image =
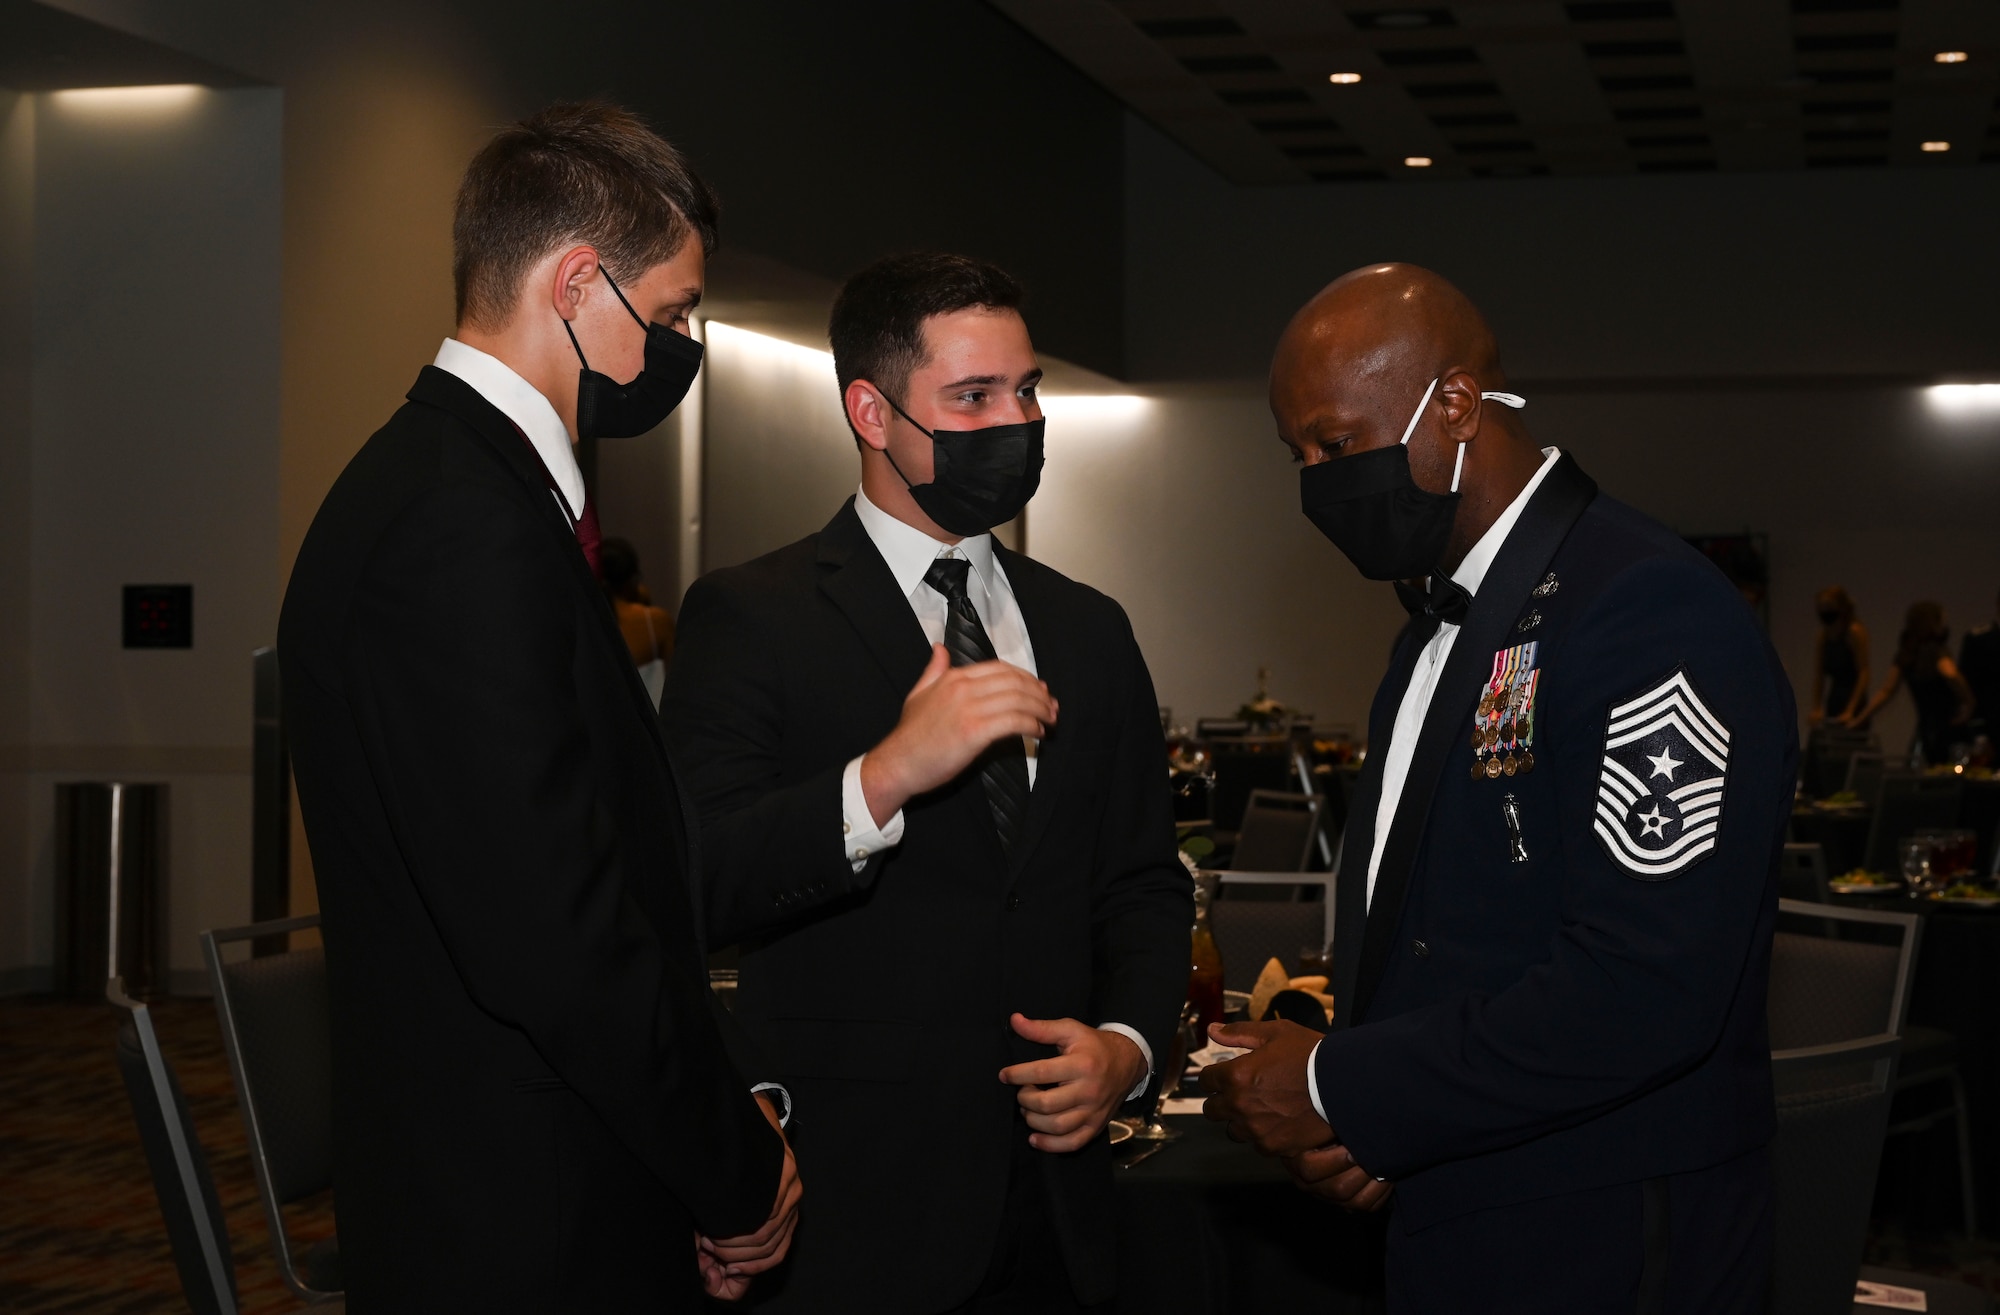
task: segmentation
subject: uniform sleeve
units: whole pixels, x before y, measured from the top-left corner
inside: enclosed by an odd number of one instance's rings
[[[844,814],[843,781],[846,764],[833,765],[801,780],[786,781],[781,761],[785,688],[777,657],[787,651],[777,637],[767,635],[755,601],[712,577],[691,588],[681,609],[677,649],[660,706],[661,727],[695,794],[701,816],[704,890],[709,942],[722,947],[779,928],[815,908],[871,886],[881,864],[881,850],[859,857],[841,843]]]
[[[348,697],[404,863],[465,990],[481,1009],[524,1035],[553,1070],[690,1210],[702,1232],[736,1236],[763,1223],[777,1189],[783,1148],[726,1053],[693,927],[657,927],[626,891],[628,880],[673,875],[633,873],[595,783],[600,768],[574,684],[579,615],[562,559],[526,507],[495,492],[454,487],[421,498],[391,527],[366,567],[347,624]]]
[[[1445,1161],[1491,1152],[1592,1119],[1675,1079],[1698,1065],[1717,1042],[1750,957],[1791,798],[1793,710],[1765,642],[1742,604],[1700,564],[1649,558],[1613,579],[1569,632],[1559,667],[1545,672],[1538,758],[1557,774],[1562,922],[1545,959],[1504,990],[1469,994],[1329,1035],[1317,1048],[1313,1077],[1329,1123],[1371,1174],[1397,1179]],[[1657,687],[1679,669],[1730,739],[1714,847],[1675,872],[1617,852],[1598,829],[1608,721],[1614,709]],[[1448,861],[1449,845],[1433,848],[1430,861]]]
[[[1152,680],[1121,612],[1120,734],[1107,788],[1096,857],[1092,916],[1097,965],[1093,1001],[1094,1019],[1116,1022],[1141,1034],[1150,1061],[1167,1053],[1187,990],[1193,906],[1193,884],[1178,857],[1165,748]]]

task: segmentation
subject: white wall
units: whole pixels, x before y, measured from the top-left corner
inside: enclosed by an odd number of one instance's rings
[[[180,984],[201,980],[197,932],[248,916],[250,651],[273,638],[279,594],[279,92],[267,90],[192,93],[180,100],[70,93],[34,96],[33,295],[27,606],[16,643],[24,642],[32,701],[16,762],[27,768],[29,879],[0,904],[23,914],[0,950],[0,972],[32,980],[53,961],[53,784],[74,779],[162,780],[169,785],[170,963]],[[121,586],[128,583],[193,583],[194,648],[126,651],[120,644]]]
[[[1049,466],[1029,519],[1034,555],[1120,599],[1131,615],[1164,702],[1182,719],[1227,714],[1250,695],[1258,666],[1270,666],[1272,695],[1326,719],[1361,723],[1402,614],[1387,586],[1365,583],[1299,514],[1296,475],[1274,433],[1260,385],[1139,388],[1146,400],[1114,420],[1100,413],[1091,426],[1065,425],[1052,406]],[[1533,397],[1525,418],[1538,439],[1570,449],[1602,488],[1685,533],[1761,531],[1771,536],[1773,640],[1804,702],[1812,661],[1812,595],[1826,584],[1846,583],[1873,631],[1877,679],[1891,655],[1904,608],[1919,597],[1943,601],[1956,633],[1991,614],[2000,567],[2000,412],[1955,420],[1940,416],[1917,389],[1820,391],[1555,393]],[[1877,724],[1887,746],[1906,746],[1913,719],[1901,698]]]

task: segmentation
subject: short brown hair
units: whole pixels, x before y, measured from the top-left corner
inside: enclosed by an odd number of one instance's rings
[[[456,308],[459,320],[497,328],[512,312],[521,279],[533,265],[561,244],[576,241],[594,245],[614,278],[631,280],[678,253],[692,232],[711,253],[717,242],[718,205],[715,195],[678,152],[631,112],[602,102],[556,104],[502,131],[472,159],[456,197],[453,231]]]
[[[851,277],[838,294],[831,312],[829,334],[837,380],[842,394],[854,379],[866,379],[901,404],[911,374],[927,362],[923,325],[930,317],[975,307],[1019,310],[1025,297],[1021,284],[997,266],[972,257],[938,252],[914,252],[885,257]]]

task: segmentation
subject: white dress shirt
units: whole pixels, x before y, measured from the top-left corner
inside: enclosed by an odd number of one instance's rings
[[[1422,650],[1400,703],[1386,751],[1372,847],[1366,877],[1366,900],[1370,906],[1383,853],[1406,782],[1419,738],[1440,677],[1461,628],[1457,624],[1443,621]],[[1476,543],[1450,577],[1474,598],[1490,567],[1528,502],[1561,455],[1557,447],[1542,448],[1544,459],[1534,476]],[[1324,1120],[1316,1079],[1316,1047],[1308,1062],[1309,1089],[1314,1107]]]
[[[581,518],[586,497],[585,480],[574,456],[572,436],[548,399],[506,364],[495,357],[452,338],[445,339],[433,363],[435,367],[460,378],[505,415],[523,432],[562,493],[558,501],[572,527]]]
[[[942,542],[884,512],[858,489],[854,505],[858,518],[910,605],[930,644],[944,643],[948,601],[924,580],[933,562],[941,558],[964,558],[970,565],[966,591],[999,660],[1038,675],[1032,644],[1013,590],[996,555],[991,533],[967,537],[955,545]],[[848,763],[843,774],[843,851],[857,873],[876,852],[900,844],[906,826],[901,809],[879,826],[868,808],[860,781],[862,754]],[[1131,1038],[1145,1058],[1148,1073],[1126,1099],[1136,1099],[1151,1076],[1152,1054],[1144,1037],[1128,1025],[1112,1022],[1099,1027]],[[1031,791],[1036,780],[1038,740],[1025,736],[1026,768]]]
[[[511,420],[528,439],[560,491],[550,490],[566,520],[573,528],[583,511],[587,492],[568,429],[548,399],[504,362],[450,337],[446,338],[432,364],[462,380]],[[773,1092],[779,1106],[781,1127],[788,1125],[792,1109],[791,1093],[779,1083],[766,1082],[752,1085],[752,1094]]]

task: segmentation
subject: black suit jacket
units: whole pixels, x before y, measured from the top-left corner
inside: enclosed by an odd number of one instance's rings
[[[1039,672],[1061,704],[1061,721],[1042,746],[1024,840],[1004,859],[976,773],[907,805],[904,840],[855,873],[840,844],[842,770],[890,731],[930,652],[920,624],[849,503],[822,532],[754,562],[707,576],[687,594],[661,715],[677,757],[688,764],[703,817],[706,897],[712,940],[742,943],[737,1013],[801,1100],[795,1143],[809,1191],[789,1272],[770,1297],[779,1308],[838,1309],[841,1296],[865,1293],[871,1311],[933,1311],[964,1301],[984,1274],[994,1246],[1017,1124],[1013,1089],[996,1080],[1001,1066],[1050,1053],[1013,1036],[1008,1014],[1127,1023],[1145,1035],[1161,1063],[1187,987],[1192,884],[1177,859],[1155,693],[1128,623],[1116,603],[1021,555],[996,550],[1030,631]],[[1079,1295],[1097,1301],[1112,1291],[1111,1186],[1105,1138],[1080,1152],[1039,1159]]]
[[[732,1236],[758,1227],[775,1197],[782,1149],[726,1052],[707,975],[691,844],[695,830],[627,650],[532,450],[509,420],[454,375],[425,368],[403,407],[356,455],[327,496],[298,555],[279,624],[288,734],[322,905],[333,1026],[337,1211],[350,1309],[358,1312],[466,1309],[532,1312],[699,1308],[691,1233]]]
[[[1765,1008],[1777,873],[1797,773],[1790,685],[1754,617],[1722,574],[1671,532],[1608,497],[1565,455],[1537,490],[1484,578],[1440,677],[1385,847],[1371,904],[1365,894],[1384,755],[1413,666],[1435,626],[1416,619],[1402,636],[1371,713],[1370,764],[1358,784],[1343,854],[1336,923],[1337,1028],[1318,1049],[1316,1075],[1328,1119],[1364,1167],[1398,1182],[1397,1207],[1411,1229],[1471,1210],[1711,1167],[1767,1142],[1774,1127]],[[1640,873],[1618,860],[1598,823],[1643,833],[1604,776],[1610,712],[1679,672],[1730,737],[1714,849],[1676,873]],[[1473,718],[1498,652],[1536,643],[1535,769],[1509,777],[1474,779]],[[1656,777],[1645,795],[1673,812]],[[1525,854],[1511,843],[1509,800]]]

